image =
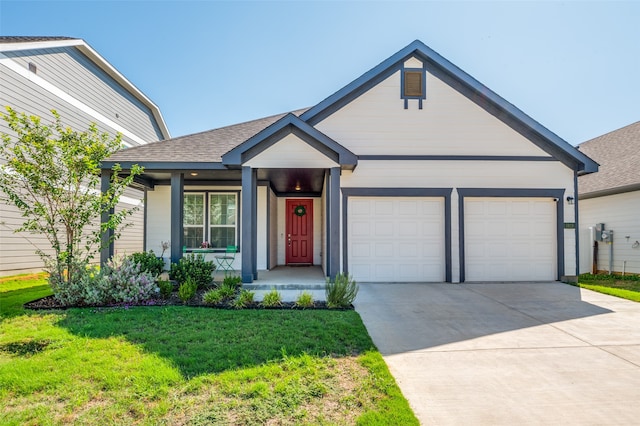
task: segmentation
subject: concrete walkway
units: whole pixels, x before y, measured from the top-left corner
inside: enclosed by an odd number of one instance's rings
[[[558,283],[516,283],[512,284],[362,284],[355,305],[373,339],[421,423],[427,425],[636,425],[640,423],[640,304]]]

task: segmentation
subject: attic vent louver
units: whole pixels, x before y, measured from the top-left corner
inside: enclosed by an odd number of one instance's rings
[[[30,62],[29,61],[28,66],[29,71],[33,72],[34,74],[37,73],[37,65],[32,62]]]
[[[426,97],[426,69],[408,68],[403,68],[401,75],[401,98],[404,99],[404,108],[408,110],[408,99],[418,99],[419,109],[422,109],[422,102]]]

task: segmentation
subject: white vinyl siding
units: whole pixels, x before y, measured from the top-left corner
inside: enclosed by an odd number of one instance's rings
[[[444,200],[439,198],[395,197],[349,197],[348,202],[348,271],[358,282],[443,282],[445,277],[444,228]]]
[[[400,71],[385,80],[319,123],[315,127],[357,155],[489,155],[550,156],[548,154],[498,119],[427,71],[426,91],[427,96],[423,103],[423,109],[418,109],[417,101],[409,101],[408,109],[404,109],[404,100],[400,98]]]
[[[640,191],[630,192],[583,200],[579,200],[580,220],[580,265],[581,273],[591,272],[593,259],[593,238],[589,229],[599,223],[605,223],[605,229],[615,231],[612,245],[599,241],[597,265],[599,271],[609,271],[609,263],[610,249],[613,249],[613,271],[619,273],[627,273],[640,274],[640,205]]]
[[[147,142],[164,139],[150,109],[91,61],[75,47],[59,47],[61,48],[39,49],[16,52],[6,52],[3,54],[28,70],[29,61],[37,66],[37,76],[51,83],[98,112],[115,121]]]
[[[553,199],[521,198],[465,198],[464,212],[465,266],[465,281],[552,281],[557,279],[556,267],[557,263],[556,250],[557,241],[556,234],[556,206]]]

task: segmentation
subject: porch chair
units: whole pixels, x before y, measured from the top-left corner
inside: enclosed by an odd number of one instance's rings
[[[215,259],[218,265],[217,269],[225,271],[225,277],[229,271],[233,271],[233,264],[237,250],[237,247],[232,245],[228,245],[224,254],[216,255]]]

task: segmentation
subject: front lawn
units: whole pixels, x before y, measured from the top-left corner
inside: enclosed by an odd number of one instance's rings
[[[579,285],[580,287],[607,294],[638,302],[640,302],[640,276],[634,275],[627,275],[623,276],[619,275],[599,274],[595,275],[589,274],[583,274],[579,276]]]
[[[249,310],[231,311],[179,306],[95,309],[89,308],[62,311],[28,312],[21,308],[22,303],[51,293],[41,276],[37,279],[0,281],[0,416],[3,424],[57,424],[70,423],[93,424],[352,424],[418,424],[355,311],[295,311]]]

